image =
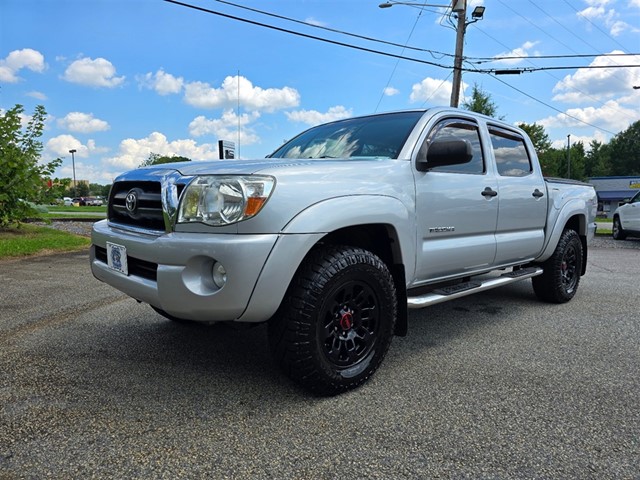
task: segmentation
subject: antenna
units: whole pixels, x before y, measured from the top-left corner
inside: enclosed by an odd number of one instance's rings
[[[237,81],[238,85],[237,92],[237,117],[238,123],[237,146],[237,157],[240,158],[240,136],[241,130],[240,132],[241,127],[240,110],[240,71],[238,68],[237,75]]]

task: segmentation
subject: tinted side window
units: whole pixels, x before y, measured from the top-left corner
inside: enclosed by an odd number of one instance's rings
[[[464,164],[449,166],[437,167],[432,169],[433,172],[444,172],[474,174],[483,174],[485,171],[485,167],[481,145],[479,131],[477,125],[468,121],[456,119],[448,119],[440,122],[430,132],[426,140],[427,144],[440,137],[457,137],[469,141],[472,147],[473,156],[470,162]]]
[[[490,129],[490,136],[496,161],[498,173],[502,176],[519,177],[528,175],[533,171],[530,159],[523,138],[513,134],[494,129]]]

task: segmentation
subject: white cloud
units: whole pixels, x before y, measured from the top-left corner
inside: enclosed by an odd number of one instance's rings
[[[608,9],[604,7],[611,2],[607,0],[592,0],[586,2],[591,5],[577,14],[591,21],[602,21],[609,30],[612,36],[617,36],[627,30],[636,32],[640,31],[629,24],[619,19],[620,15],[613,9]],[[634,2],[640,3],[640,0],[634,0]],[[630,1],[629,5],[632,6],[634,3]]]
[[[449,105],[453,84],[449,81],[427,77],[419,83],[412,86],[412,92],[410,95],[410,100],[412,103],[421,102],[429,102],[434,105]],[[464,91],[468,87],[463,81],[461,90]]]
[[[591,150],[590,143],[595,140],[601,143],[606,143],[610,140],[607,135],[601,131],[595,129],[592,135],[571,135],[570,139],[571,145],[581,142],[584,146],[587,152]],[[562,150],[566,149],[567,145],[567,141],[565,136],[565,138],[554,140],[551,143],[553,148]]]
[[[203,116],[196,117],[189,125],[189,133],[194,136],[212,135],[221,140],[237,141],[238,137],[238,126],[240,126],[240,141],[241,145],[248,145],[257,143],[260,139],[248,125],[260,117],[260,112],[254,112],[242,114],[239,118],[233,110],[225,110],[220,119],[208,119]]]
[[[21,79],[16,75],[19,71],[25,68],[38,73],[44,71],[45,67],[44,56],[39,52],[29,48],[11,51],[5,59],[0,60],[0,82],[15,83]]]
[[[176,77],[160,69],[154,74],[150,72],[143,76],[136,77],[139,83],[142,87],[155,90],[160,95],[177,94],[181,92],[184,84],[184,79],[181,77]]]
[[[107,122],[93,117],[93,114],[89,113],[90,114],[79,112],[71,112],[63,118],[58,120],[58,126],[73,132],[82,133],[91,133],[93,132],[109,130],[110,126]]]
[[[509,64],[510,65],[521,63],[525,58],[529,56],[529,52],[527,52],[540,42],[535,42],[527,41],[520,47],[508,52],[504,52],[497,55],[494,57],[520,57],[511,59],[498,60],[497,59],[495,63]]]
[[[116,167],[122,171],[137,168],[152,152],[164,156],[182,156],[196,160],[205,160],[218,159],[217,145],[209,144],[202,144],[198,145],[194,140],[188,139],[184,139],[169,141],[164,134],[157,132],[153,132],[148,137],[140,139],[135,139],[131,138],[123,140],[120,144],[118,155],[103,160],[107,164]]]
[[[66,70],[63,79],[70,82],[87,86],[112,88],[120,85],[124,82],[125,76],[116,77],[116,68],[107,60],[103,58],[92,59],[87,57],[82,59],[74,61]]]
[[[565,78],[555,85],[553,92],[556,93],[552,100],[578,104],[595,100],[604,100],[613,98],[630,90],[632,85],[636,85],[640,78],[640,67],[628,68],[598,68],[578,70],[575,74],[565,76]],[[601,56],[594,59],[590,66],[604,67],[618,65],[620,64],[620,59],[615,57],[605,57]],[[625,64],[640,64],[640,56],[623,57]],[[615,50],[610,53],[623,53],[622,51]]]
[[[400,92],[399,90],[393,87],[386,87],[383,92],[385,96],[393,96],[399,94]]]
[[[626,129],[632,121],[638,117],[637,110],[626,108],[613,100],[609,100],[600,108],[592,107],[568,109],[566,113],[572,117],[561,114],[549,117],[536,122],[546,128],[563,127],[567,127],[582,128],[587,127],[584,122],[594,125],[616,132]]]
[[[629,5],[630,6],[637,7],[635,8],[640,8],[640,0],[630,0]]]
[[[74,156],[77,158],[86,158],[92,155],[105,153],[108,149],[101,147],[97,147],[94,140],[88,140],[86,145],[72,135],[64,134],[48,140],[45,146],[47,152],[52,155],[61,157],[70,156],[69,150],[75,149]]]
[[[255,86],[246,77],[236,77],[227,76],[223,82],[220,88],[213,88],[208,83],[200,82],[187,83],[185,87],[185,101],[190,105],[200,108],[210,109],[219,108],[227,108],[236,106],[239,100],[242,107],[248,110],[271,112],[280,109],[299,106],[300,96],[297,90],[289,87],[284,87],[280,89],[272,88],[265,89]]]
[[[311,17],[307,17],[309,18],[305,19],[305,22],[316,26],[326,27],[327,25],[326,23],[315,19],[316,18]]]
[[[339,105],[328,108],[330,109],[325,114],[314,110],[303,110],[291,112],[285,112],[288,119],[292,121],[305,123],[312,126],[337,120],[347,118],[352,116],[352,109],[347,109],[343,106]]]
[[[32,91],[25,94],[28,96],[42,101],[47,100],[47,96],[44,93],[36,91]]]

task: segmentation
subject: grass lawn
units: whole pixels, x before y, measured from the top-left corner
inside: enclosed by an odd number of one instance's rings
[[[106,218],[107,206],[103,206],[84,206],[80,207],[66,206],[46,206],[48,213],[43,213],[38,216],[44,219],[67,218]]]
[[[90,239],[50,228],[31,225],[22,223],[18,226],[14,226],[6,228],[0,228],[0,259],[37,254],[77,250],[87,248],[90,244]]]

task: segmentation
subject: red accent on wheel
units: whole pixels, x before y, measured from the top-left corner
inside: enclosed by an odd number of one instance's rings
[[[340,324],[341,328],[345,331],[350,330],[353,324],[353,317],[351,313],[350,312],[346,312],[344,313],[343,313],[340,320]]]

